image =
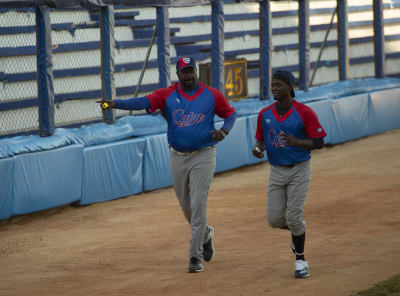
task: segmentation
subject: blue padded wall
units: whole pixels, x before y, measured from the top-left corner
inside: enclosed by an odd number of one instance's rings
[[[381,133],[382,132],[393,129],[400,128],[400,88],[396,88],[398,89],[384,90],[379,92],[375,92],[370,94],[370,109],[368,121],[369,121],[369,134]]]
[[[13,168],[13,158],[6,158],[4,159],[0,159],[0,215],[0,219],[4,219],[8,218],[12,216],[12,212],[13,202],[11,192],[12,188]]]
[[[248,162],[249,148],[248,144],[247,127],[247,117],[239,117],[236,121],[234,126],[227,137],[221,142],[217,144],[217,151],[216,168],[215,173],[220,172],[246,165]],[[216,129],[220,129],[224,123],[222,121],[215,123]]]
[[[83,145],[72,145],[52,150],[18,155],[14,157],[14,172],[13,189],[12,193],[14,202],[13,209],[13,215],[20,214],[24,214],[47,209],[67,204],[81,199],[82,168],[83,160]]]
[[[268,160],[268,159],[265,152],[264,154],[264,158],[260,159],[257,158],[253,156],[252,151],[253,148],[256,143],[255,134],[256,136],[257,124],[258,114],[256,115],[252,115],[247,117],[247,124],[248,144],[249,150],[247,164],[253,164],[261,162],[264,162]]]
[[[136,138],[112,143],[88,147],[84,149],[84,161],[82,185],[82,197],[80,201],[82,205],[105,201],[127,196],[141,192],[143,188],[142,174],[143,156],[145,142],[143,138]]]
[[[333,135],[338,134],[339,134],[337,130],[338,126],[335,122],[332,106],[332,101],[333,100],[329,99],[327,100],[319,101],[307,104],[310,108],[312,108],[317,115],[320,123],[324,129],[326,131],[327,135],[324,139],[324,143],[326,144],[330,143],[330,145],[333,141]]]
[[[361,94],[354,96],[338,99],[332,101],[332,107],[334,119],[334,129],[332,133],[332,143],[335,144],[363,137],[368,135],[368,116],[369,94]]]
[[[143,162],[143,186],[145,191],[155,190],[156,189],[170,186],[173,184],[172,177],[170,169],[169,150],[168,146],[167,133],[162,133],[164,134],[160,134],[149,136],[144,137],[145,141],[144,157]]]

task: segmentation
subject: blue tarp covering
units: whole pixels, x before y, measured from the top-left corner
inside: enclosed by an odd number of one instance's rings
[[[34,135],[13,137],[0,140],[0,159],[24,153],[35,152],[48,150],[74,144],[81,144],[86,147],[96,145],[108,143],[136,136],[149,135],[167,131],[167,124],[161,115],[154,116],[150,115],[148,116],[128,116],[117,120],[115,124],[111,125],[103,123],[99,123],[72,129],[57,128],[52,137],[42,137]]]
[[[331,83],[316,87],[310,88],[308,92],[299,91],[295,91],[296,95],[296,100],[303,102],[309,102],[327,99],[332,99],[341,98],[358,94],[372,92],[380,90],[396,88],[400,87],[400,78],[384,78],[382,79],[370,78],[368,79],[350,80]]]
[[[0,215],[0,219],[8,218],[12,216],[13,201],[11,193],[12,188],[13,170],[13,158],[8,158],[6,159],[0,159]]]
[[[335,131],[335,127],[337,126],[335,123],[335,117],[334,119],[332,105],[333,100],[329,99],[326,100],[314,102],[308,104],[314,111],[317,114],[319,121],[323,127],[327,134],[327,135],[324,139],[325,144],[326,143],[332,143],[333,135]]]
[[[13,215],[29,213],[64,205],[81,199],[81,192],[83,161],[83,145],[70,145],[70,146],[48,151],[18,155],[14,157],[14,167],[12,197],[14,203],[13,208]]]
[[[216,168],[215,172],[220,172],[243,166],[247,164],[247,160],[249,153],[249,146],[247,142],[247,117],[241,117],[236,120],[234,127],[226,138],[221,142],[217,143],[217,153]],[[216,129],[220,129],[224,123],[219,121],[216,125]]]
[[[332,108],[334,120],[334,127],[332,131],[332,144],[343,142],[359,138],[368,135],[368,106],[369,94],[362,94],[332,101]]]
[[[148,191],[160,188],[167,187],[172,185],[172,177],[170,169],[169,151],[168,146],[167,133],[150,136],[145,136],[145,152],[143,162],[143,180],[144,190]]]
[[[267,157],[265,153],[264,154],[264,158],[260,159],[254,157],[252,153],[252,149],[256,143],[255,134],[256,134],[258,113],[257,115],[251,115],[247,117],[247,140],[249,144],[249,153],[247,157],[247,164],[253,164],[265,161],[267,161]]]
[[[136,138],[108,144],[98,145],[90,147],[84,149],[84,161],[82,185],[82,197],[79,204],[83,205],[110,200],[135,194],[142,192],[143,187],[142,180],[142,168],[143,154],[145,141],[141,138]]]
[[[400,128],[400,88],[398,89],[390,90],[372,93],[370,97],[370,111],[368,120],[369,124],[369,130],[370,134],[380,133],[391,129]]]

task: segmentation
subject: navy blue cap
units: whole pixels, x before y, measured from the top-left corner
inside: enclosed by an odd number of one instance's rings
[[[179,58],[177,63],[176,66],[176,70],[179,71],[184,69],[188,67],[191,67],[196,68],[195,60],[193,58],[189,57],[182,57],[180,58]]]
[[[292,88],[291,93],[291,94],[294,99],[295,95],[293,88],[295,84],[295,78],[293,74],[289,71],[285,70],[277,70],[273,75],[272,79],[278,79],[282,81],[288,85]]]

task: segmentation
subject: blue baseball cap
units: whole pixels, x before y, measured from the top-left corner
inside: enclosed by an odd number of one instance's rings
[[[283,82],[291,87],[291,95],[293,99],[295,97],[295,93],[293,88],[295,84],[295,78],[293,74],[289,71],[285,70],[277,70],[273,75],[272,79],[277,79],[283,81]]]
[[[189,57],[182,57],[180,58],[179,58],[177,63],[176,66],[176,70],[179,71],[184,69],[188,67],[191,67],[196,68],[195,60],[193,58]]]

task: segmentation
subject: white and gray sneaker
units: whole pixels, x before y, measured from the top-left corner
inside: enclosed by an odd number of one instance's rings
[[[294,274],[296,278],[304,278],[309,276],[309,270],[307,261],[300,260],[296,260],[295,263],[295,270]]]

